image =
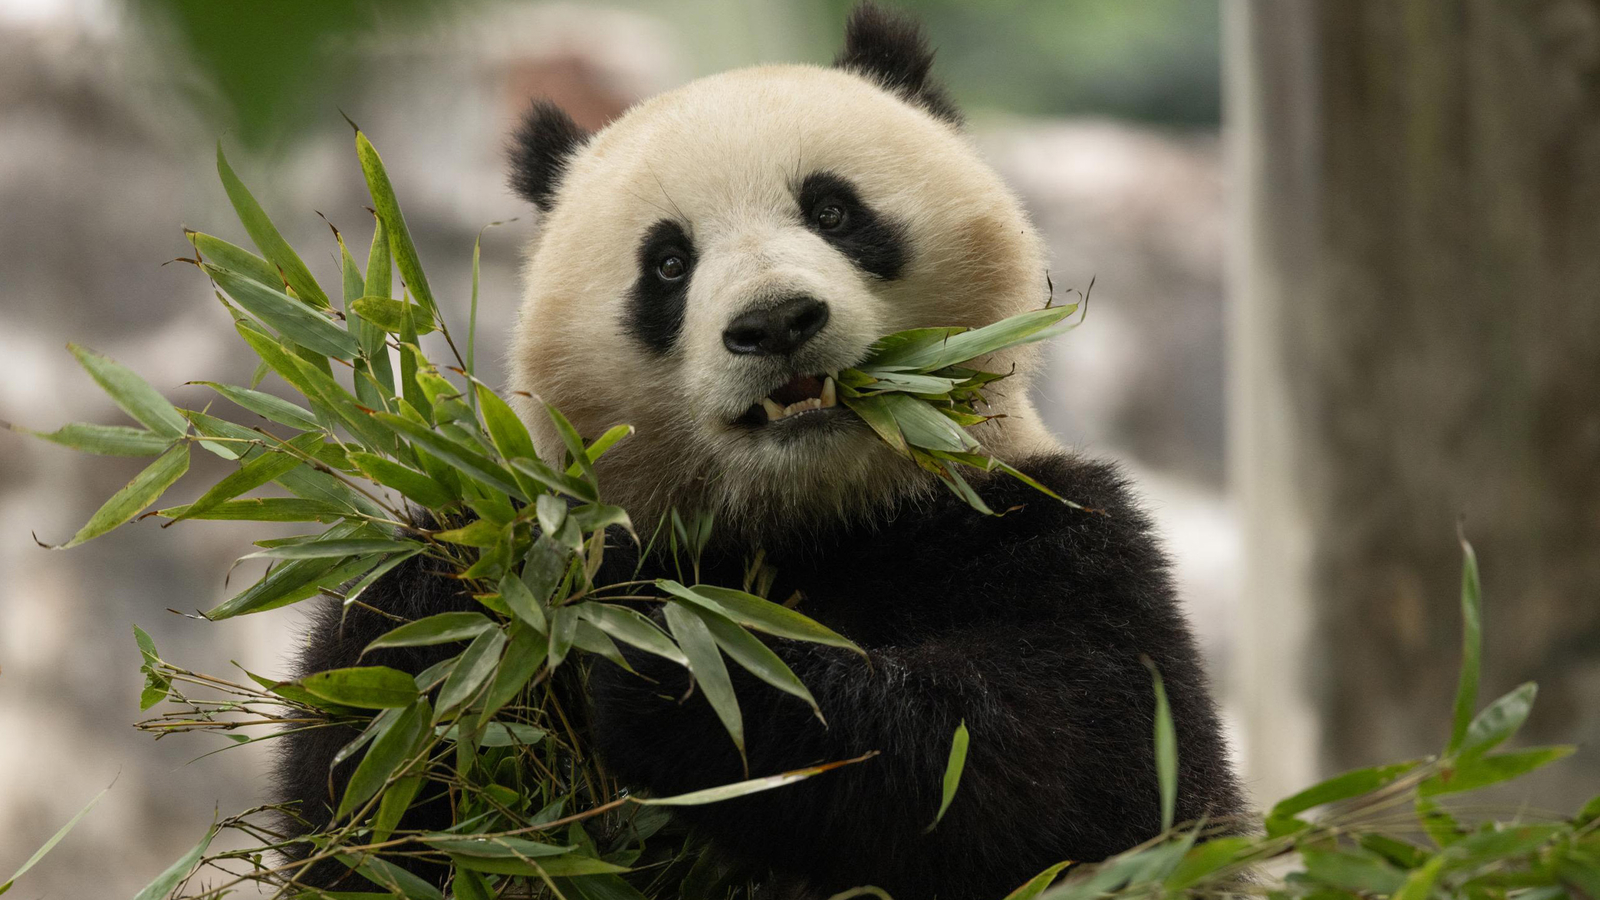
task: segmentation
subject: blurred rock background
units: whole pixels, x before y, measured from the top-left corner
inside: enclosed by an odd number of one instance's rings
[[[333,278],[333,243],[318,210],[360,247],[371,237],[363,190],[341,111],[360,123],[385,154],[439,296],[464,318],[473,236],[489,222],[516,219],[484,233],[480,361],[497,378],[517,297],[516,268],[534,222],[503,184],[502,144],[528,97],[551,95],[586,125],[600,125],[639,97],[725,67],[777,60],[827,63],[838,45],[847,0],[679,0],[594,3],[426,2],[216,3],[199,0],[0,0],[0,419],[46,430],[69,420],[119,422],[119,415],[62,348],[70,339],[129,364],[182,404],[206,404],[210,392],[181,385],[187,378],[242,383],[252,368],[194,270],[162,261],[188,254],[183,225],[246,242],[216,181],[212,151],[219,136],[238,170],[316,272]],[[1055,345],[1040,399],[1051,426],[1083,451],[1124,460],[1148,498],[1175,557],[1186,599],[1231,712],[1236,696],[1229,679],[1238,531],[1224,493],[1223,287],[1224,190],[1219,143],[1219,5],[1211,0],[1013,0],[999,5],[926,0],[902,3],[922,16],[940,49],[938,69],[971,114],[973,138],[1022,195],[1051,243],[1057,296],[1096,284],[1086,326]],[[260,529],[141,523],[66,554],[35,546],[64,539],[140,466],[139,461],[86,457],[14,434],[0,438],[0,871],[8,872],[100,787],[117,782],[105,800],[16,890],[24,897],[129,896],[198,838],[216,810],[240,810],[263,797],[265,755],[252,746],[189,763],[211,747],[192,737],[155,742],[129,728],[138,715],[134,622],[147,629],[167,656],[202,671],[224,672],[230,661],[275,674],[298,633],[293,609],[211,625],[164,611],[204,609],[226,595],[228,566]]]

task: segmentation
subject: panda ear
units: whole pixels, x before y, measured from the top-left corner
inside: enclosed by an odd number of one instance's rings
[[[886,9],[868,0],[862,0],[852,11],[846,27],[845,46],[835,59],[834,66],[863,76],[937,117],[955,125],[962,124],[962,115],[941,84],[929,77],[934,55],[919,24],[910,17]]]
[[[520,195],[544,211],[549,210],[561,177],[569,160],[589,138],[590,134],[575,123],[566,112],[548,100],[538,100],[533,103],[512,137],[509,149],[510,185]]]

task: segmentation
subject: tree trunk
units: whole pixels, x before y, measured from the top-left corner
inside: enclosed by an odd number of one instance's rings
[[[1600,786],[1600,3],[1595,0],[1229,0],[1228,82],[1237,209],[1231,386],[1233,471],[1246,529],[1244,683],[1248,764],[1262,802],[1313,775],[1436,751],[1444,744],[1460,652],[1458,519],[1479,553],[1486,592],[1483,702],[1529,679],[1542,689],[1524,739],[1584,743],[1587,750],[1530,783],[1534,802],[1568,812]]]

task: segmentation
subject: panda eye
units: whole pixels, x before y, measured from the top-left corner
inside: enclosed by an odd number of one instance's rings
[[[687,264],[682,256],[674,254],[663,257],[656,265],[656,274],[662,281],[675,282],[680,280],[687,274]]]
[[[848,220],[848,215],[844,207],[837,203],[827,203],[816,210],[813,217],[816,227],[824,231],[834,231],[844,227]]]

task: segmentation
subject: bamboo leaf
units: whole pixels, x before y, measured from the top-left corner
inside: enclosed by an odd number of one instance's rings
[[[1453,718],[1453,727],[1446,754],[1456,753],[1466,739],[1475,709],[1480,675],[1482,635],[1482,609],[1481,586],[1475,553],[1469,542],[1462,535],[1460,539],[1463,555],[1461,602],[1463,622],[1463,654]]]
[[[243,248],[216,237],[189,230],[186,235],[195,247],[200,260],[213,262],[267,285],[278,287],[285,283],[281,273],[268,261]]]
[[[529,500],[509,473],[497,463],[471,449],[432,430],[417,424],[403,417],[387,413],[376,413],[372,416],[403,436],[454,466],[473,479],[489,488],[523,501]]]
[[[291,342],[319,354],[349,361],[359,354],[360,346],[355,337],[332,322],[329,318],[277,289],[218,266],[206,263],[201,267],[241,307],[276,330]]]
[[[366,476],[377,483],[394,490],[425,509],[441,510],[458,499],[447,488],[424,473],[377,455],[356,450],[349,455],[350,461]]]
[[[200,861],[219,829],[214,825],[206,834],[201,841],[144,888],[135,896],[134,900],[165,900],[189,874]]]
[[[246,555],[242,559],[267,558],[298,560],[325,559],[344,559],[349,557],[394,552],[407,552],[420,549],[421,545],[415,542],[389,539],[318,539],[312,541],[268,548]]]
[[[197,381],[190,383],[208,386],[239,406],[275,422],[306,431],[320,430],[322,426],[311,412],[295,404],[264,392],[208,381]]]
[[[188,504],[159,510],[155,514],[170,519],[185,519],[274,522],[333,522],[351,514],[349,510],[326,502],[296,498],[249,498],[238,500],[225,501],[199,514],[191,513]]]
[[[743,758],[745,745],[742,719],[735,694],[719,648],[702,618],[675,604],[665,606],[665,616],[668,626],[687,660],[689,670],[694,676],[702,694],[710,704]]]
[[[84,423],[70,423],[52,432],[39,432],[13,425],[7,425],[11,430],[46,440],[80,451],[104,456],[143,457],[157,456],[169,448],[175,439],[150,430],[125,426],[113,426]]]
[[[435,330],[425,311],[416,305],[382,296],[363,296],[353,301],[351,308],[365,321],[384,331],[399,335],[405,330],[405,315],[412,314],[418,336]]]
[[[697,585],[691,588],[671,580],[663,579],[656,582],[657,586],[674,596],[728,618],[744,626],[776,636],[848,649],[865,656],[865,652],[851,641],[805,616],[784,606],[744,592],[708,585]]]
[[[799,698],[812,708],[813,712],[825,726],[826,721],[814,697],[784,661],[769,647],[739,625],[724,617],[699,607],[686,607],[701,619],[718,645],[730,659],[771,686]]]
[[[480,633],[461,655],[460,660],[440,690],[438,701],[438,712],[443,714],[473,699],[493,673],[507,642],[506,634],[497,628]]]
[[[415,752],[429,732],[432,710],[425,698],[418,697],[410,676],[404,678],[411,691],[411,700],[397,705],[404,710],[376,733],[369,748],[350,777],[336,811],[336,818],[343,818],[375,795]]]
[[[1155,713],[1154,753],[1159,790],[1163,832],[1170,831],[1173,825],[1176,807],[1178,769],[1177,740],[1170,706],[1162,677],[1154,662],[1148,657],[1140,658],[1151,674],[1155,699]]]
[[[125,413],[151,430],[170,439],[182,438],[187,432],[188,424],[176,408],[144,380],[127,368],[104,356],[76,344],[69,344],[68,347],[80,364]]]
[[[369,643],[363,651],[363,655],[377,649],[399,647],[427,646],[471,640],[496,626],[491,620],[478,612],[446,612],[425,617],[395,628]]]
[[[363,666],[335,669],[311,674],[292,682],[317,697],[341,705],[365,709],[405,708],[418,698],[418,690],[412,676],[393,668],[382,666]]]
[[[1521,727],[1530,713],[1537,693],[1537,685],[1532,682],[1527,682],[1492,703],[1472,719],[1459,750],[1460,753],[1481,753],[1491,749],[1513,736]]]
[[[219,176],[241,223],[259,250],[282,274],[282,279],[287,281],[301,299],[315,307],[330,308],[330,302],[301,259],[273,225],[264,211],[227,162],[219,140],[217,151],[217,165]]]
[[[547,623],[541,600],[536,598],[519,577],[508,575],[500,580],[500,594],[503,601],[515,616],[537,631],[544,633],[547,629]]]
[[[580,615],[614,638],[635,647],[681,665],[687,665],[687,659],[675,643],[650,619],[637,611],[616,605],[590,602],[579,605]]]
[[[1418,789],[1419,796],[1430,797],[1475,790],[1522,776],[1571,754],[1575,748],[1567,745],[1536,748],[1487,756],[1467,756],[1421,783]]]
[[[844,766],[863,762],[877,755],[876,750],[854,758],[789,771],[776,775],[762,777],[673,796],[647,798],[633,797],[634,802],[647,806],[681,806],[702,805],[720,802],[783,787]]]
[[[965,764],[969,745],[969,732],[963,720],[955,730],[943,780],[940,806],[933,821],[925,831],[930,832],[937,826],[948,809],[958,788]]]
[[[86,805],[59,829],[24,862],[6,881],[0,884],[0,895],[9,891],[18,879],[33,867],[46,855],[93,809],[109,790],[109,786],[95,795]]]
[[[366,182],[379,220],[388,234],[393,258],[407,286],[431,319],[436,315],[437,307],[390,180],[379,154],[365,135],[359,132],[356,136],[357,152]]]
[[[591,465],[596,462],[612,447],[622,439],[633,435],[635,430],[632,425],[617,425],[609,429],[586,448],[585,455]],[[575,461],[567,470],[567,475],[578,476],[583,468]]]
[[[186,508],[183,514],[174,517],[174,521],[201,515],[246,492],[270,483],[303,464],[302,456],[311,454],[322,445],[323,439],[321,433],[310,433],[295,438],[287,443],[288,450],[293,452],[271,450],[257,455],[238,469],[222,479]]]
[[[104,534],[127,522],[154,502],[188,470],[190,458],[188,445],[181,443],[173,446],[103,504],[83,527],[66,543],[54,549],[65,549],[77,546]]]

